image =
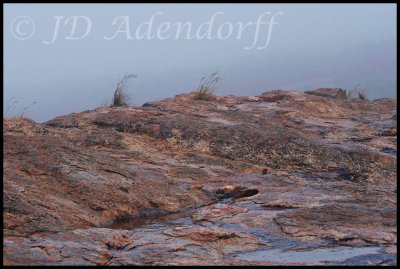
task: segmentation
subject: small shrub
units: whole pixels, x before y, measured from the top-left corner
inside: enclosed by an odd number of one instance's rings
[[[10,117],[10,113],[15,110],[16,106],[16,105],[18,102],[15,97],[11,97],[7,102],[5,109],[5,113],[4,116],[5,118],[9,118]]]
[[[118,81],[116,88],[114,92],[112,101],[110,107],[112,107],[127,106],[130,99],[127,89],[129,85],[129,79],[138,77],[134,74],[125,74],[123,78]]]
[[[34,105],[36,102],[32,102],[31,104],[24,108],[24,109],[21,113],[16,116],[19,118],[27,118],[26,115],[27,111],[28,113],[28,108]]]
[[[6,105],[5,114],[4,113],[4,118],[27,118],[26,114],[28,113],[28,109],[36,103],[37,102],[33,102],[29,105],[24,108],[22,112],[18,113],[12,113],[15,109],[18,102],[15,97],[11,97]],[[15,115],[12,115],[13,114]]]
[[[349,99],[357,96],[359,99],[364,100],[366,99],[366,94],[367,90],[366,88],[362,89],[360,88],[360,84],[357,84],[356,87],[348,92],[346,97]]]
[[[362,100],[365,100],[366,98],[366,90],[364,89],[362,90],[361,90],[356,94],[358,94],[358,98]]]
[[[207,77],[203,77],[200,81],[199,85],[196,91],[195,92],[194,99],[197,100],[203,100],[208,101],[213,100],[216,98],[214,94],[214,93],[216,89],[218,81],[219,83],[220,77],[216,74],[218,74],[218,72],[214,72]]]

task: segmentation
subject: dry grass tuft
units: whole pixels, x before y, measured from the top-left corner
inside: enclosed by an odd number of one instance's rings
[[[360,88],[360,84],[358,84],[354,89],[349,91],[347,94],[347,99],[352,98],[356,96],[360,99],[362,100],[366,100],[367,93],[367,89],[366,88],[362,89]]]
[[[216,98],[214,94],[214,93],[216,89],[218,81],[219,83],[220,77],[218,76],[218,72],[215,72],[211,74],[207,77],[208,78],[204,77],[202,78],[198,87],[196,91],[195,90],[194,100],[199,100],[210,101],[215,99]]]
[[[114,107],[127,106],[130,99],[129,92],[128,94],[127,89],[129,85],[129,79],[138,77],[134,74],[128,74],[126,73],[123,78],[118,81],[113,97],[110,107]]]
[[[36,103],[37,102],[33,102],[29,105],[24,108],[22,112],[18,113],[13,113],[13,110],[14,112],[16,108],[16,104],[19,102],[16,99],[16,97],[11,97],[8,101],[6,105],[5,110],[4,118],[27,118],[28,109]]]
[[[366,91],[364,90],[360,91],[358,93],[358,98],[362,100],[365,100],[366,98]]]

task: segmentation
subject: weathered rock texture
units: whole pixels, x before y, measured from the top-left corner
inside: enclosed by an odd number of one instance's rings
[[[347,98],[346,94],[346,90],[339,88],[320,88],[318,89],[317,89],[309,91],[305,91],[306,94],[310,94],[313,95],[326,97],[330,98],[341,99],[345,99]]]
[[[238,258],[238,254],[260,250],[276,249],[289,250],[343,246],[378,246],[382,248],[376,255],[350,260],[354,263],[394,264],[396,257],[396,238],[397,112],[395,99],[351,100],[306,94],[302,92],[276,90],[252,97],[227,96],[211,101],[195,101],[192,94],[184,94],[158,102],[147,103],[140,107],[102,108],[58,117],[43,124],[24,119],[3,119],[3,189],[3,263],[9,265],[195,265],[302,264],[301,260],[287,261],[249,260]],[[345,260],[337,261],[338,265],[349,263]]]

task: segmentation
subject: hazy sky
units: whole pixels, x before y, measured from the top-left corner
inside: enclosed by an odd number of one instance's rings
[[[29,109],[27,116],[38,122],[43,122],[60,115],[93,109],[110,100],[119,76],[127,72],[137,74],[129,89],[134,104],[141,105],[147,101],[154,101],[195,90],[201,78],[215,71],[219,71],[222,81],[216,95],[255,95],[273,89],[295,89],[303,91],[323,87],[353,88],[358,84],[366,88],[369,99],[384,97],[396,97],[396,4],[162,4],[31,4],[5,4],[4,12],[4,107],[10,107],[10,98],[14,97],[18,102],[16,108],[8,114],[19,113],[32,102],[38,102]],[[177,30],[179,24],[191,24],[190,40],[186,36],[188,27]],[[58,34],[53,42],[56,22],[60,22]],[[241,34],[238,39],[239,27],[246,25]],[[206,24],[214,17],[213,24]],[[206,39],[209,33],[213,39]],[[145,24],[153,17],[153,22]]]

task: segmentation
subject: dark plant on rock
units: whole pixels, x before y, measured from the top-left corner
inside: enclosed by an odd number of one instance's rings
[[[202,78],[198,87],[196,91],[195,92],[194,99],[197,100],[201,100],[208,101],[216,99],[214,93],[215,91],[218,83],[220,79],[219,75],[218,77],[218,72],[215,72],[211,74],[207,77],[208,78],[204,77]]]
[[[360,99],[363,100],[367,99],[366,98],[366,94],[367,90],[366,88],[362,89],[360,88],[360,84],[358,84],[353,90],[349,90],[348,95],[347,93],[347,98],[352,98],[356,96]]]
[[[127,89],[129,86],[129,79],[138,77],[134,74],[128,74],[126,73],[123,78],[119,80],[116,87],[110,107],[114,107],[127,106],[129,101],[130,101],[130,97],[127,91]]]
[[[4,118],[27,118],[26,114],[27,114],[29,108],[35,104],[37,103],[35,102],[33,102],[29,105],[24,108],[22,112],[18,113],[12,113],[15,109],[18,102],[15,97],[11,97],[6,105],[5,109]],[[15,115],[10,115],[13,114]]]

